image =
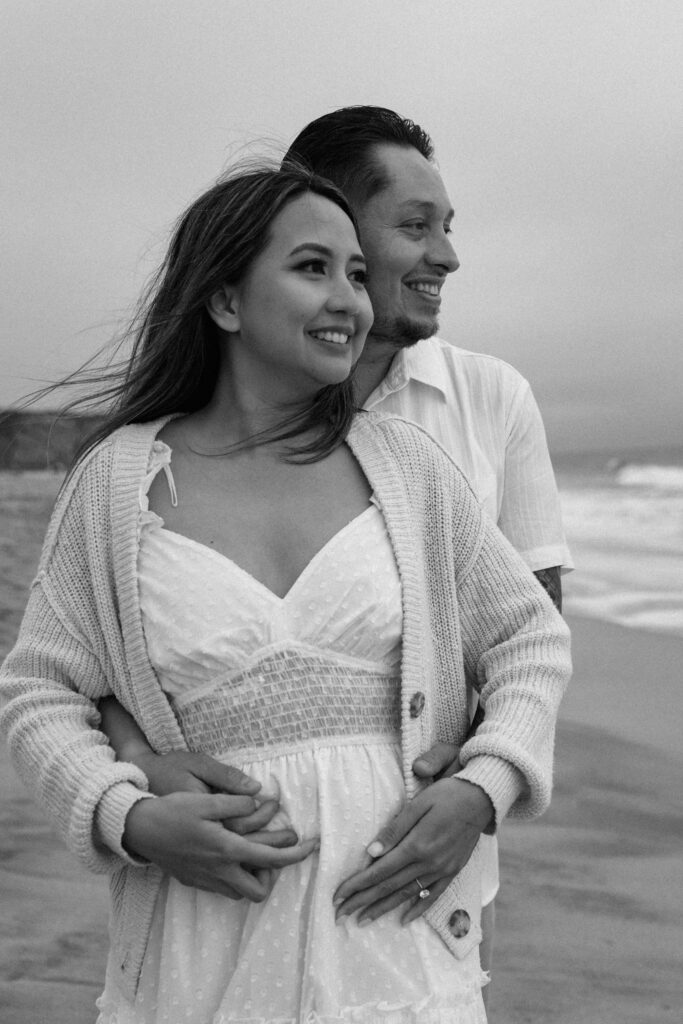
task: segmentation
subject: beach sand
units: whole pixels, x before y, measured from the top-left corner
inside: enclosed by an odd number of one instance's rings
[[[501,832],[502,877],[490,1012],[491,1024],[663,1024],[683,1020],[683,943],[682,772],[680,688],[683,640],[573,617],[575,674],[558,727],[555,794],[550,812],[536,822],[506,822]],[[93,1024],[95,999],[102,987],[106,949],[106,881],[89,875],[69,856],[13,773],[4,745],[0,751],[0,900],[0,1021],[4,1024]],[[10,487],[4,474],[0,483],[0,573],[8,582],[0,625],[0,653],[4,653],[15,635],[56,485],[17,479]]]

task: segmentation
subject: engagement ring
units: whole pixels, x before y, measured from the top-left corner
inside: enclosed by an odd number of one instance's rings
[[[430,894],[430,890],[422,885],[419,879],[415,879],[416,884],[417,884],[420,891],[419,894],[419,899],[423,900],[429,898]]]

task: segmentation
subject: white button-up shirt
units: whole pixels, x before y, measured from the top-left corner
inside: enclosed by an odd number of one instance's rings
[[[435,337],[398,351],[386,377],[365,402],[365,408],[397,414],[424,427],[445,449],[468,478],[482,505],[533,571],[556,566],[572,569],[571,558],[562,527],[560,505],[541,416],[528,382],[511,366],[493,356],[465,351]]]

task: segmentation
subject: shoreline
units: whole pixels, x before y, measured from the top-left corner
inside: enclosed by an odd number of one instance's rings
[[[683,670],[683,638],[668,633],[637,629],[570,613],[565,616],[572,632],[574,672],[561,706],[559,720],[603,729],[627,740],[669,752],[674,756],[682,757],[681,729],[683,717],[683,700],[681,696],[681,674]]]

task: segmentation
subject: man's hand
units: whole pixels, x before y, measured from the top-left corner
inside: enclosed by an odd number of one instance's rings
[[[141,769],[147,777],[151,792],[161,797],[176,792],[216,793],[221,792],[233,795],[255,796],[261,787],[259,783],[236,768],[222,763],[209,755],[187,751],[174,751],[164,755],[157,755],[147,746],[124,758]]]
[[[443,742],[437,742],[425,753],[421,755],[413,762],[412,769],[417,777],[425,780],[442,778],[456,774],[462,767],[459,761],[459,747]]]
[[[154,799],[144,798],[133,805],[126,818],[123,840],[124,847],[133,855],[152,862],[185,885],[221,894],[232,899],[246,898],[255,902],[263,901],[271,890],[274,871],[306,859],[318,847],[319,839],[310,839],[288,849],[279,849],[274,847],[285,845],[277,840],[277,833],[260,832],[245,839],[225,829],[223,824],[226,819],[249,817],[256,812],[255,801],[248,796],[209,795],[179,793]]]
[[[252,797],[250,813],[238,817],[238,812],[225,818],[222,823],[224,827],[240,835],[246,835],[272,846],[294,846],[298,840],[296,833],[289,828],[274,830],[261,834],[280,809],[278,802],[272,799],[259,801],[257,795],[262,785],[236,768],[225,764],[206,754],[184,751],[176,751],[163,755],[156,755],[149,747],[137,750],[129,759],[146,774],[151,792],[158,796],[165,796],[180,792],[199,793],[223,793],[228,795]]]
[[[358,921],[374,920],[409,900],[410,905],[401,917],[404,924],[420,916],[445,890],[452,879],[466,865],[481,834],[493,819],[494,809],[488,796],[477,786],[465,780],[448,778],[438,781],[420,793],[399,812],[368,847],[368,853],[375,862],[346,879],[338,888],[334,897],[337,918],[359,912]],[[430,897],[418,899],[419,886],[430,889]]]

